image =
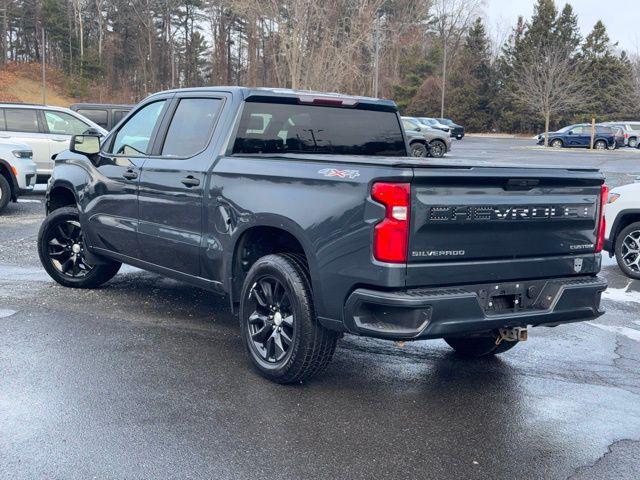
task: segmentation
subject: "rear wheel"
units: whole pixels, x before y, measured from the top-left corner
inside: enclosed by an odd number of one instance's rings
[[[41,263],[49,275],[58,283],[66,287],[79,288],[96,288],[114,277],[122,264],[111,261],[92,266],[86,259],[86,246],[77,208],[65,207],[56,210],[47,216],[41,226],[38,236],[38,250]]]
[[[420,142],[415,142],[410,145],[411,151],[411,155],[414,157],[427,157],[428,154],[428,150],[425,144]]]
[[[594,148],[597,150],[604,150],[608,148],[607,142],[603,140],[597,140],[594,144]]]
[[[314,309],[308,271],[301,257],[294,254],[272,254],[261,258],[253,265],[248,273],[244,283],[240,308],[240,319],[242,335],[250,360],[257,370],[266,378],[278,383],[293,383],[305,381],[323,370],[332,358],[337,342],[337,334],[324,328],[318,323]]]
[[[563,143],[562,140],[559,139],[555,139],[551,141],[549,145],[550,146],[554,148],[559,148],[563,147]]]
[[[435,158],[440,158],[444,156],[447,150],[445,143],[440,140],[434,140],[429,144],[429,148],[431,156]]]
[[[628,139],[628,146],[632,148],[636,148],[638,146],[638,142],[637,138],[633,137]]]
[[[514,347],[519,342],[515,341],[509,341],[503,340],[497,344],[496,343],[500,336],[498,329],[492,331],[470,336],[460,337],[449,337],[444,339],[455,351],[458,355],[466,357],[477,358],[499,354],[507,351]]]
[[[11,188],[6,178],[0,173],[0,212],[2,212],[7,206],[11,198]]]
[[[615,254],[618,265],[625,275],[631,278],[640,279],[640,222],[636,222],[624,228],[617,236],[615,247]]]

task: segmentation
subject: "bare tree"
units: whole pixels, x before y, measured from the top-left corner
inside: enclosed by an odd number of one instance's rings
[[[484,0],[435,0],[433,5],[434,23],[434,27],[442,43],[443,52],[442,75],[441,108],[441,117],[444,117],[447,70],[447,63],[453,59],[461,44],[471,24],[479,14]]]
[[[516,83],[515,90],[512,94],[518,102],[533,113],[537,114],[544,118],[545,126],[545,136],[544,145],[548,146],[548,138],[550,119],[552,115],[574,111],[583,105],[586,101],[583,82],[577,64],[565,47],[552,44],[543,48],[537,52],[537,61],[528,63],[522,66],[516,76]]]

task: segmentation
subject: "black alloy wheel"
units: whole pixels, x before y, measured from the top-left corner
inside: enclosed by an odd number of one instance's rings
[[[120,268],[121,264],[106,258],[90,257],[96,259],[97,263],[89,262],[87,258],[87,247],[82,227],[80,222],[78,210],[73,207],[64,207],[51,212],[45,219],[40,228],[38,236],[38,251],[41,263],[49,275],[58,283],[66,287],[79,288],[92,288],[100,286],[115,276]]]
[[[78,278],[86,276],[93,268],[85,259],[84,240],[80,223],[76,220],[68,219],[57,224],[55,228],[50,229],[45,240],[47,244],[47,253],[50,260],[56,270],[65,276],[73,278]]]
[[[290,294],[285,286],[275,277],[267,275],[260,278],[253,284],[249,294],[253,312],[249,314],[248,323],[249,334],[251,338],[251,347],[258,356],[267,363],[276,364],[283,363],[290,352],[296,332],[294,315]]]

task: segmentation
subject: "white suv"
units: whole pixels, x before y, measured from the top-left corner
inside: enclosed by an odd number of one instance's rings
[[[33,189],[36,182],[36,166],[32,159],[32,151],[27,145],[8,142],[0,140],[0,212],[3,211],[11,200],[16,201],[19,194],[24,193]]]
[[[85,133],[90,130],[101,135],[106,135],[107,131],[98,125],[75,112],[65,108],[39,105],[0,103],[0,138],[28,145],[33,150],[33,159],[37,166],[38,178],[45,179],[51,175],[54,162],[50,159],[53,155],[69,148],[70,139],[72,135]]]
[[[628,276],[635,279],[640,279],[640,182],[615,188],[611,190],[605,210],[606,227],[604,247],[611,255],[615,255],[618,264],[622,271]]]

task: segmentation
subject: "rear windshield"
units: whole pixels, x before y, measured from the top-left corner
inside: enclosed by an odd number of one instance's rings
[[[310,153],[346,155],[389,156],[407,156],[406,149],[401,127],[395,112],[338,107],[260,102],[246,102],[243,111],[233,148],[233,154]]]

